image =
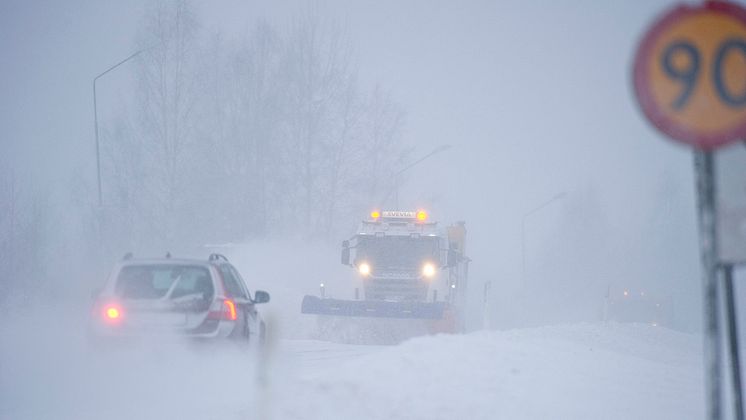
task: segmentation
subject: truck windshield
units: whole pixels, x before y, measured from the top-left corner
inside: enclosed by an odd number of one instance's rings
[[[438,237],[421,237],[417,238],[392,236],[376,237],[370,237],[358,237],[356,255],[356,262],[366,261],[378,268],[401,269],[409,269],[416,270],[426,261],[439,262]]]

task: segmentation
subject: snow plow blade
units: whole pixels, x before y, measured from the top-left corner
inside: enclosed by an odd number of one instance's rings
[[[320,298],[316,296],[306,295],[302,302],[301,312],[305,314],[311,314],[352,317],[367,317],[413,319],[443,319],[448,305],[444,302],[401,302],[379,301],[354,301]]]

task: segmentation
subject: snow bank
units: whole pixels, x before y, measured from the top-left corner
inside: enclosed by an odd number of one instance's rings
[[[475,333],[467,335],[445,335],[417,338],[398,346],[375,350],[356,358],[332,358],[329,363],[307,363],[294,390],[276,405],[276,418],[289,419],[644,419],[676,419],[699,418],[704,414],[700,337],[642,325],[593,324]]]

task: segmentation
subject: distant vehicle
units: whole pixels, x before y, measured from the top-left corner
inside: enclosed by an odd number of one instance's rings
[[[659,296],[652,295],[642,290],[632,290],[628,288],[613,291],[609,286],[605,298],[603,316],[604,321],[611,321],[623,323],[638,323],[647,324],[653,326],[664,326],[669,324],[671,307],[670,302]]]
[[[256,308],[257,304],[268,302],[270,298],[267,292],[257,290],[252,297],[244,281],[236,269],[221,254],[211,254],[207,260],[173,259],[169,256],[161,259],[135,259],[129,253],[114,268],[103,289],[94,293],[94,303],[89,327],[90,337],[97,344],[118,339],[170,336],[207,340],[212,339],[231,339],[244,342],[261,343],[265,335],[265,324]]]

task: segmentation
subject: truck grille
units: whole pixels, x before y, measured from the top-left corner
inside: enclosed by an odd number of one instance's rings
[[[365,293],[365,298],[371,300],[419,301],[424,301],[427,295],[428,283],[420,279],[414,278],[385,278],[376,277],[367,280],[364,287]]]

